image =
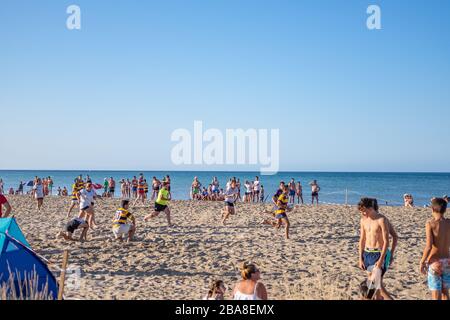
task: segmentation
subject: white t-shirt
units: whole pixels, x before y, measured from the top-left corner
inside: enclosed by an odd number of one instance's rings
[[[224,194],[225,196],[225,201],[230,203],[234,203],[236,200],[236,195],[238,195],[238,187],[232,188],[231,187],[227,189]]]
[[[258,180],[259,181],[255,181],[254,180],[253,185],[255,191],[260,191],[260,181]]]
[[[34,191],[35,189],[35,198],[37,199],[44,198],[43,185],[41,184],[37,185],[36,184],[33,188]]]
[[[86,191],[88,190],[84,189],[80,192],[80,208],[82,209],[86,207],[91,206],[94,201],[94,197],[96,196],[96,192],[92,188],[91,191]]]

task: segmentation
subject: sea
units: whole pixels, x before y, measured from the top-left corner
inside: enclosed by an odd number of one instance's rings
[[[170,175],[171,183],[172,199],[181,200],[189,199],[191,182],[196,175],[203,185],[208,185],[214,177],[218,177],[221,187],[224,187],[229,178],[234,177],[239,178],[242,184],[247,180],[254,180],[255,176],[259,176],[267,196],[271,196],[277,189],[280,181],[290,182],[291,177],[303,184],[303,196],[306,203],[311,203],[311,191],[308,183],[316,179],[321,189],[319,201],[323,203],[338,204],[356,204],[362,196],[376,197],[382,205],[398,206],[403,204],[403,195],[406,193],[413,194],[415,205],[420,206],[428,205],[431,198],[450,194],[450,173],[407,173],[331,172],[280,172],[276,175],[262,176],[258,172],[206,171],[60,171],[44,171],[0,170],[0,178],[4,183],[4,193],[8,192],[9,188],[17,189],[20,181],[27,182],[37,176],[42,178],[50,176],[54,180],[53,195],[56,195],[58,187],[67,187],[70,192],[74,178],[81,174],[85,177],[89,175],[94,183],[103,184],[104,178],[113,177],[117,183],[115,196],[120,198],[120,187],[118,182],[122,179],[130,179],[142,173],[150,184],[153,176],[161,179],[166,175]],[[25,187],[26,192],[31,187]]]

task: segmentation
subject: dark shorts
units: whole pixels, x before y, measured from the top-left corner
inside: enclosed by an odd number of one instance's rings
[[[155,204],[154,209],[156,212],[160,212],[165,211],[165,210],[167,207],[167,205],[163,205],[156,203]]]
[[[234,203],[233,203],[226,201],[225,200],[225,204],[227,207],[234,208]]]
[[[66,231],[70,233],[74,233],[74,231],[78,229],[78,228],[81,224],[81,222],[77,220],[72,220],[68,222],[65,228]]]
[[[135,192],[137,191],[137,187],[132,187],[132,191]]]
[[[89,205],[84,207],[80,210],[83,211],[84,211],[90,208],[91,206],[90,207]]]
[[[381,256],[381,251],[370,251],[364,250],[363,255],[363,260],[366,270],[370,267],[375,265],[377,263]],[[388,254],[386,254],[385,261],[382,267],[382,275],[384,276],[388,268],[389,264],[389,258]]]
[[[213,193],[220,193],[220,190],[213,190]]]
[[[312,192],[312,197],[318,197],[319,193],[318,195],[318,192]]]
[[[296,193],[295,190],[290,190],[289,193],[290,196],[295,196]]]
[[[279,214],[278,214],[274,217],[277,219],[281,219],[285,218],[286,220],[287,216],[286,213],[281,213]]]
[[[116,192],[115,191],[115,188],[109,188],[109,192],[112,193]]]

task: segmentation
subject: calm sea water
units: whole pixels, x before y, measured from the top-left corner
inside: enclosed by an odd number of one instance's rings
[[[450,194],[450,173],[365,173],[291,172],[281,172],[276,175],[260,177],[266,191],[266,196],[275,192],[280,181],[288,182],[292,178],[303,183],[304,191],[304,199],[310,202],[310,190],[308,183],[316,178],[321,188],[320,201],[330,203],[345,203],[347,194],[347,202],[354,205],[361,196],[369,196],[378,198],[382,202],[386,202],[390,205],[402,205],[402,197],[405,192],[413,194],[416,205],[422,206],[429,203],[430,197]],[[0,171],[0,177],[5,183],[5,194],[10,187],[17,189],[19,182],[32,180],[35,176],[44,177],[51,176],[54,181],[53,194],[59,186],[70,188],[74,178],[80,174],[89,175],[95,183],[103,183],[104,178],[112,176],[117,182],[123,178],[131,178],[138,175],[140,171],[133,172],[129,171]],[[195,172],[175,171],[169,172],[153,171],[143,171],[146,178],[150,183],[152,177],[156,176],[160,179],[167,174],[171,176],[172,186],[172,194],[174,199],[188,199],[193,176],[198,176],[200,181],[204,185],[210,183],[213,176],[217,176],[223,187],[230,177],[240,178],[242,184],[246,179],[251,180],[259,173],[253,172]],[[116,190],[116,196],[120,196],[120,186]]]

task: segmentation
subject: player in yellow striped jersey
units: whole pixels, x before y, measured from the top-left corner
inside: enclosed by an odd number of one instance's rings
[[[79,201],[77,196],[80,191],[82,188],[84,184],[85,183],[80,183],[79,178],[77,178],[74,180],[74,184],[72,184],[71,203],[71,205],[66,216],[69,217],[74,207],[78,205]]]
[[[268,224],[273,226],[279,229],[284,221],[285,227],[285,231],[286,239],[289,239],[289,232],[290,224],[289,220],[287,216],[287,211],[291,211],[288,207],[289,197],[288,199],[289,191],[289,187],[286,185],[282,185],[282,193],[278,197],[276,202],[275,211],[274,215],[276,220],[270,219],[266,219],[262,221],[262,224]]]
[[[114,235],[117,240],[123,241],[123,235],[127,235],[127,242],[132,241],[136,230],[136,221],[134,216],[128,211],[129,205],[129,200],[123,200],[121,203],[121,207],[117,210],[115,216],[113,220],[113,226],[112,230]],[[131,224],[127,222],[131,221]]]

